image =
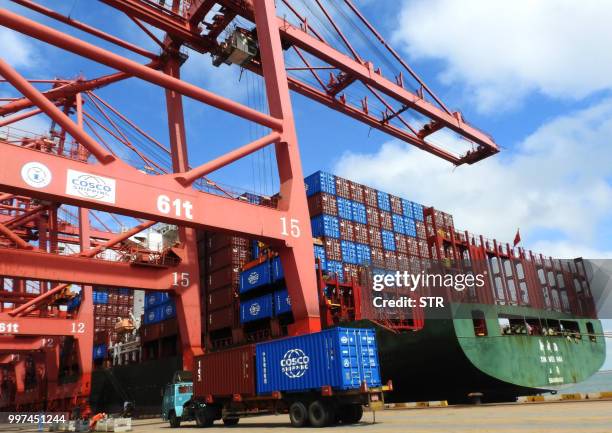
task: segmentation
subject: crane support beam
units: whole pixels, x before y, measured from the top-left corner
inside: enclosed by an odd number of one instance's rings
[[[63,256],[55,254],[24,250],[0,248],[0,275],[11,278],[23,278],[63,283],[69,278],[69,283],[97,285],[111,287],[121,287],[144,290],[172,290],[175,280],[174,272],[182,273],[185,269],[180,264],[175,267],[167,268],[136,266],[127,263],[115,262],[79,257]]]
[[[277,243],[287,239],[288,235],[282,235],[281,218],[290,218],[289,212],[256,205],[233,199],[199,191],[193,188],[182,186],[173,174],[153,176],[142,173],[119,160],[114,161],[104,166],[88,164],[45,153],[8,144],[0,143],[0,152],[4,156],[0,161],[0,190],[23,194],[36,198],[49,200],[136,217],[196,228],[233,231]],[[29,163],[37,163],[47,167],[51,175],[50,183],[42,189],[27,184],[22,177],[22,168]],[[92,176],[93,188],[103,188],[104,192],[92,193],[87,185],[82,186],[79,179]]]

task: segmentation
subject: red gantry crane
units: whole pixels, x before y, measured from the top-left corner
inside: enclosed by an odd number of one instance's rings
[[[492,138],[466,123],[459,112],[451,112],[387,43],[350,0],[242,0],[102,0],[94,7],[109,8],[126,15],[158,46],[156,53],[29,0],[13,0],[14,4],[29,10],[26,18],[17,7],[0,10],[1,26],[116,70],[113,74],[92,78],[27,80],[0,55],[0,76],[21,96],[2,99],[0,152],[0,382],[15,381],[14,389],[0,391],[3,407],[61,409],[86,405],[91,379],[93,325],[92,286],[171,291],[175,293],[185,369],[191,369],[194,356],[201,353],[200,299],[196,228],[235,233],[263,240],[280,253],[295,320],[289,331],[293,335],[317,331],[321,328],[310,224],[290,95],[293,91],[457,165],[474,163],[499,151]],[[261,126],[265,134],[251,142],[196,167],[190,165],[182,97],[222,110]],[[186,48],[195,56],[210,55],[215,66],[234,64],[263,78],[267,105],[263,111],[233,101],[180,79]],[[246,202],[206,178],[213,172],[270,146],[274,148],[280,188],[276,206],[263,206]],[[134,77],[164,89],[169,138],[162,144],[99,96],[95,91]],[[125,240],[159,222],[179,226],[179,243],[169,251],[125,254]],[[58,381],[60,338],[76,343],[77,380],[67,383]],[[26,136],[10,125],[41,113],[52,121],[49,135]],[[432,140],[439,132],[456,135],[466,143],[466,151],[459,155]],[[34,362],[37,376],[46,378],[46,389],[28,393],[26,363]],[[76,311],[61,309],[70,285],[81,286],[82,303]],[[138,144],[134,132],[170,159],[167,167]],[[107,228],[101,215],[138,224],[122,231]],[[72,28],[104,41],[106,49],[71,34]],[[121,158],[116,145],[126,148],[147,171]],[[373,52],[393,65],[385,73],[371,56]],[[127,51],[139,62],[117,53]],[[35,20],[39,16],[58,28]]]

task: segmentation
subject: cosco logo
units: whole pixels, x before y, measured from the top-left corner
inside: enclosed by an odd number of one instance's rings
[[[149,320],[152,321],[155,319],[155,314],[154,312],[150,312],[148,316]]]
[[[170,305],[169,304],[166,308],[166,313],[167,315],[171,315],[173,312],[173,307]]]
[[[350,341],[349,340],[347,336],[342,336],[340,341],[341,341],[342,344],[346,344]]]
[[[309,366],[309,357],[300,349],[291,349],[286,352],[280,362],[281,370],[284,374],[293,379],[303,377]]]
[[[112,191],[112,188],[104,183],[102,179],[92,175],[82,175],[77,178],[72,180],[72,185],[85,195],[91,198],[100,198]]]
[[[258,282],[259,280],[259,274],[256,272],[252,272],[248,277],[247,279],[250,284],[254,284]]]
[[[254,303],[250,306],[249,311],[252,316],[254,316],[258,315],[261,310],[261,307],[259,303]]]
[[[66,193],[70,195],[84,197],[90,199],[111,203],[115,203],[116,181],[113,179],[69,169],[67,172],[67,178]]]

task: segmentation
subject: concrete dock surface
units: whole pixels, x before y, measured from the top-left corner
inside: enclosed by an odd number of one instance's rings
[[[473,406],[454,406],[435,408],[413,409],[391,409],[376,413],[376,424],[372,423],[373,414],[366,412],[361,423],[347,426],[340,425],[326,428],[331,432],[380,433],[612,433],[612,400],[592,401],[587,401],[489,405]],[[213,427],[203,430],[208,433],[221,432],[276,433],[324,431],[320,429],[309,428],[295,429],[289,424],[288,415],[278,415],[242,419],[236,427],[225,427],[219,420]],[[145,433],[167,433],[183,430],[188,431],[201,430],[192,422],[183,424],[180,429],[173,429],[159,419],[133,420],[133,431]],[[24,426],[13,426],[1,425],[0,432],[36,432],[36,428]]]

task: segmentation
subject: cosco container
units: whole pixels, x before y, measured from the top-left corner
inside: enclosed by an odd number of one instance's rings
[[[277,281],[284,279],[284,273],[280,257],[279,258],[278,256],[273,258],[271,262],[272,270],[272,281],[276,282]]]
[[[259,287],[270,284],[272,281],[270,262],[267,261],[240,273],[240,293],[244,293]]]
[[[306,190],[307,196],[311,196],[315,194],[320,192],[324,192],[332,195],[336,195],[336,183],[335,176],[331,174],[320,171],[318,171],[304,179]]]
[[[176,308],[175,303],[172,299],[170,301],[160,306],[161,310],[162,310],[161,315],[161,320],[167,320],[176,317]]]
[[[145,311],[144,316],[144,323],[145,325],[158,323],[159,322],[163,320],[163,308],[159,306],[157,306]]]
[[[291,312],[291,302],[289,294],[287,289],[282,290],[274,292],[274,306],[275,314],[278,315],[287,313]]]
[[[273,313],[273,294],[267,294],[247,301],[241,301],[241,315],[240,317],[241,323],[245,323],[266,318],[272,317]]]
[[[391,208],[389,194],[386,193],[378,190],[377,195],[378,201],[378,205],[379,209],[384,210],[390,212]]]
[[[152,293],[147,293],[145,296],[145,308],[149,308],[157,306],[162,304],[166,302],[169,298],[169,294],[164,292],[154,292]]]
[[[318,333],[304,335],[261,343],[256,346],[257,386],[257,393],[261,395],[277,391],[286,392],[302,392],[312,390],[320,391],[322,387],[329,386],[337,390],[358,389],[364,381],[370,387],[380,386],[381,382],[376,340],[374,330],[353,328],[331,328]]]
[[[94,346],[93,353],[93,359],[98,360],[98,359],[102,359],[106,356],[107,348],[106,344],[102,344]]]

